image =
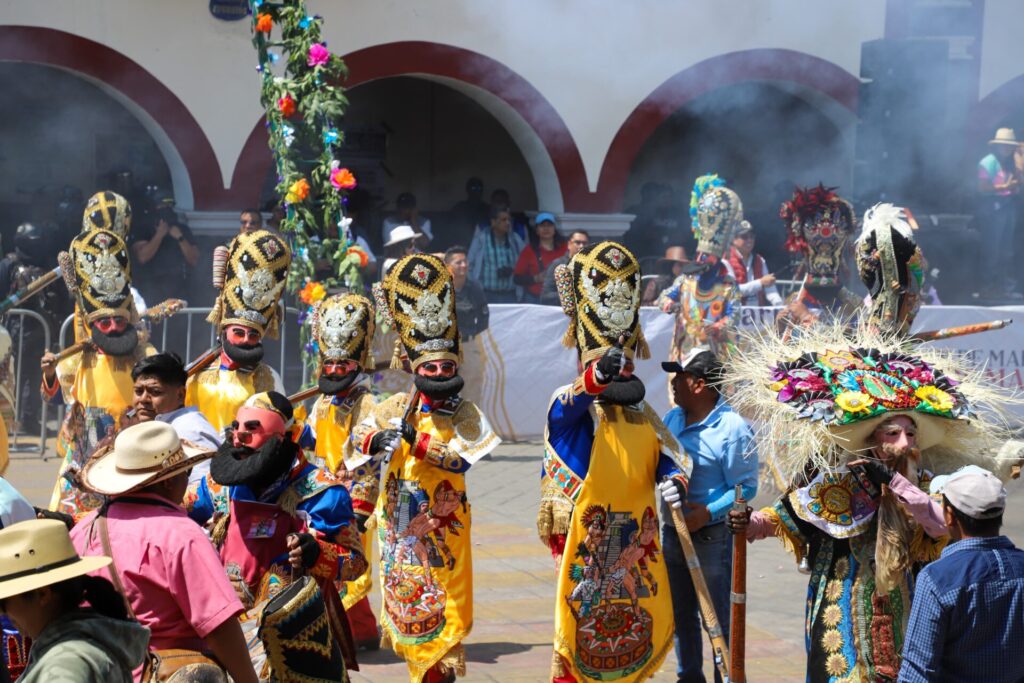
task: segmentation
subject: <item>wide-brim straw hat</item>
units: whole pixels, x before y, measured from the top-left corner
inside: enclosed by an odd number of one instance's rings
[[[876,445],[871,439],[872,434],[884,422],[899,416],[906,416],[914,422],[916,429],[916,447],[920,450],[925,450],[942,443],[953,420],[913,410],[903,411],[896,410],[848,424],[834,426],[832,430],[836,440],[845,450],[856,453],[868,450]]]
[[[423,234],[414,230],[410,225],[400,225],[391,230],[389,234],[389,240],[382,246],[389,247],[399,243],[422,237]]]
[[[111,564],[111,558],[104,556],[80,557],[75,550],[65,524],[59,520],[37,519],[18,523],[0,531],[0,600],[90,573]]]
[[[157,421],[151,421],[132,426],[119,433],[112,444],[97,452],[84,467],[81,478],[82,488],[94,493],[111,496],[129,493],[179,474],[212,457],[216,453],[198,447],[190,442],[180,439],[171,424]]]
[[[999,128],[996,133],[994,138],[988,142],[991,145],[1004,145],[1017,146],[1021,144],[1016,138],[1014,130],[1011,128]]]

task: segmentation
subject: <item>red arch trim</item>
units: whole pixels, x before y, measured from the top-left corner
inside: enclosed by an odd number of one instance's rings
[[[644,143],[668,117],[692,100],[722,86],[751,81],[785,81],[797,83],[822,93],[849,109],[856,112],[860,80],[856,77],[833,63],[803,53],[781,49],[757,49],[724,54],[701,61],[668,79],[635,108],[614,137],[601,170],[597,192],[587,196],[576,211],[610,212],[621,210],[627,181],[633,164]]]
[[[144,109],[166,133],[182,158],[191,182],[194,201],[197,208],[213,208],[218,206],[222,186],[217,159],[206,135],[182,101],[155,77],[137,63],[107,46],[71,33],[43,27],[0,25],[0,60],[34,63],[61,68],[86,75],[113,87]]]
[[[528,82],[503,64],[481,54],[449,45],[419,41],[405,41],[372,46],[343,56],[350,74],[344,86],[351,89],[374,80],[405,75],[425,74],[449,78],[476,86],[497,96],[520,114],[538,135],[553,162],[567,210],[571,210],[574,200],[588,195],[582,159],[569,130],[553,106]],[[232,181],[232,188],[261,186],[270,163],[265,126],[262,118],[250,135],[240,156]]]

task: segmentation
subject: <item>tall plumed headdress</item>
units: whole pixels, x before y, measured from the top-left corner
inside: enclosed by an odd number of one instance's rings
[[[111,191],[100,191],[89,198],[83,213],[82,232],[88,232],[92,230],[107,230],[117,234],[122,239],[127,241],[132,219],[132,209],[129,202],[122,196]]]
[[[984,376],[984,370],[969,363],[968,358],[923,344],[910,349],[902,339],[861,326],[852,332],[840,321],[812,326],[799,337],[785,339],[770,326],[747,334],[725,369],[724,384],[735,388],[729,404],[758,427],[759,451],[770,465],[778,483],[784,486],[814,472],[833,472],[871,446],[870,436],[887,419],[902,414],[915,421],[923,465],[939,474],[971,462],[1006,472],[995,453],[1008,436],[1008,405],[1015,401]]]
[[[709,174],[697,177],[691,194],[690,211],[692,230],[697,242],[698,260],[701,254],[711,257],[716,261],[721,259],[730,245],[734,234],[743,218],[743,209],[741,200],[735,192],[725,186],[725,181],[716,174]]]
[[[397,328],[400,343],[405,349],[414,371],[421,363],[445,359],[461,363],[461,348],[455,308],[455,293],[451,276],[442,260],[430,254],[413,254],[403,258],[394,265],[381,282],[374,285],[373,290],[378,310],[383,313],[386,324]],[[396,344],[396,352],[391,364],[393,368],[401,367],[400,350]]]
[[[88,326],[102,317],[123,317],[136,326],[140,320],[131,291],[131,269],[129,252],[125,243],[116,233],[106,230],[95,229],[80,234],[73,239],[67,252],[62,252],[57,256],[69,290],[75,302],[75,338],[77,342],[91,337]]]
[[[311,317],[311,330],[318,349],[321,365],[327,361],[353,360],[359,364],[363,371],[372,371],[374,362],[371,353],[371,346],[375,329],[375,315],[373,305],[370,300],[355,294],[336,294],[322,300],[314,307]]]
[[[584,365],[600,357],[622,337],[627,357],[649,358],[649,349],[640,325],[639,310],[641,295],[641,274],[638,262],[630,251],[616,242],[606,241],[583,248],[567,264],[556,267],[555,278],[563,311],[570,317],[569,326],[563,338],[563,344],[570,348],[575,346]]]
[[[856,221],[851,203],[834,193],[835,188],[827,188],[820,184],[813,188],[796,188],[791,200],[782,204],[779,215],[786,224],[787,236],[785,247],[790,252],[803,254],[808,284],[822,286],[834,286],[840,284],[844,250],[856,227]]]
[[[224,268],[223,284],[207,321],[217,326],[218,333],[229,325],[241,325],[257,330],[262,335],[275,339],[278,328],[278,305],[284,288],[291,259],[290,250],[282,238],[268,230],[258,230],[240,235],[232,241]]]
[[[904,209],[888,203],[880,203],[865,211],[862,231],[857,241],[856,256],[858,272],[872,299],[872,303],[865,322],[883,332],[906,335],[921,305],[920,294],[924,278],[924,259],[913,233],[912,216]]]

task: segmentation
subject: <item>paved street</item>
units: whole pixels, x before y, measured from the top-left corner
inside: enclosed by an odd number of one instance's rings
[[[466,681],[498,681],[506,683],[546,680],[551,656],[555,575],[549,554],[536,537],[534,525],[538,501],[538,478],[541,444],[534,442],[506,444],[469,471],[468,486],[474,515],[472,528],[475,576],[475,625],[466,645],[469,666]],[[798,573],[791,558],[782,551],[780,544],[771,539],[749,546],[747,672],[752,683],[780,683],[803,680],[803,617],[806,577]],[[46,505],[59,463],[53,459],[43,463],[35,454],[14,453],[7,476],[35,505]],[[389,652],[381,652],[361,655],[362,669],[353,679],[378,683],[407,681],[405,665]],[[1013,504],[1024,500],[1019,482],[1012,482],[1007,532],[1017,543],[1024,542],[1024,505]],[[670,654],[654,681],[674,681],[675,657]],[[770,503],[770,496],[761,495],[754,504]],[[380,598],[374,597],[375,612]]]

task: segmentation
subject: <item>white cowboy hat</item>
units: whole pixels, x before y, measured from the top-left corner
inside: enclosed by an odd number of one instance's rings
[[[843,425],[833,426],[832,431],[838,444],[847,451],[854,452],[866,451],[875,446],[871,438],[875,430],[886,421],[899,416],[907,417],[912,420],[916,428],[916,447],[922,451],[940,444],[946,436],[948,429],[954,424],[955,419],[938,416],[912,410],[896,410],[885,412],[870,418]]]
[[[423,236],[423,234],[414,230],[410,225],[401,225],[392,229],[389,234],[389,241],[382,246],[389,247],[402,242],[418,238]]]
[[[113,443],[92,456],[83,469],[81,478],[82,488],[94,493],[110,496],[128,493],[171,477],[215,455],[213,451],[206,451],[189,442],[180,440],[174,428],[168,423],[152,421],[134,425],[120,432]]]
[[[0,531],[0,600],[89,573],[111,564],[111,558],[103,556],[80,557],[72,544],[67,528],[62,521],[48,519],[34,519],[18,523]]]
[[[999,128],[996,133],[993,139],[989,141],[989,145],[1008,145],[1017,146],[1021,144],[1020,142],[1016,140],[1015,134],[1013,128]]]

